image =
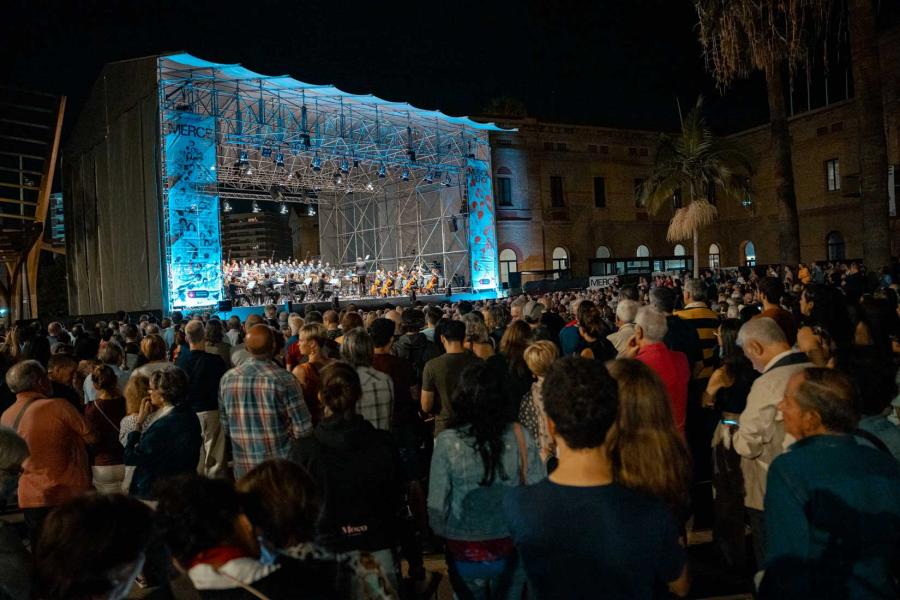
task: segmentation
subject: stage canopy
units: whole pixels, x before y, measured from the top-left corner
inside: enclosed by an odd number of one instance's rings
[[[73,225],[69,265],[70,309],[74,314],[98,314],[119,310],[193,308],[212,305],[222,297],[220,214],[234,200],[305,204],[308,215],[318,208],[323,251],[339,264],[356,258],[350,254],[372,254],[377,264],[389,268],[418,261],[441,262],[448,278],[461,277],[475,288],[496,286],[496,249],[491,188],[489,132],[502,130],[496,126],[366,94],[351,94],[331,85],[305,83],[286,75],[266,76],[237,65],[210,62],[182,52],[106,65],[68,145],[64,167],[67,213],[86,217]],[[129,239],[128,250],[113,244],[115,239]]]

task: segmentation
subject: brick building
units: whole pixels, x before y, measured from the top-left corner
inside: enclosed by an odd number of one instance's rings
[[[569,266],[576,276],[588,275],[589,259],[610,257],[667,256],[693,253],[689,243],[674,245],[664,239],[672,207],[653,215],[636,204],[635,188],[651,169],[658,132],[540,122],[533,119],[497,119],[498,125],[519,130],[492,134],[491,139],[502,281],[510,270],[541,270]],[[857,119],[851,81],[839,72],[830,81],[818,82],[824,93],[796,91],[789,104],[794,115],[790,118],[795,184],[800,222],[802,261],[861,257],[863,232],[858,188]],[[778,262],[775,200],[768,124],[730,136],[745,146],[756,161],[756,173],[751,183],[752,206],[718,201],[719,221],[700,233],[700,267],[717,261],[721,266]],[[900,168],[900,29],[896,26],[879,37],[889,166]],[[898,236],[893,217],[894,252],[896,256]],[[891,174],[890,187],[900,183],[900,171],[895,183]],[[824,98],[825,106],[808,110]]]

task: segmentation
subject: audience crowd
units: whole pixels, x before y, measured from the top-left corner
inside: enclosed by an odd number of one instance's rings
[[[820,266],[708,271],[696,279],[664,274],[613,287],[366,311],[356,307],[288,314],[272,306],[248,317],[128,315],[90,324],[19,322],[4,332],[0,358],[0,503],[9,519],[0,519],[0,598],[47,600],[145,598],[432,598],[443,576],[425,568],[424,555],[441,553],[456,598],[657,598],[689,595],[692,574],[686,550],[692,532],[708,520],[721,568],[765,598],[900,598],[900,304],[890,268],[873,274],[857,263]]]

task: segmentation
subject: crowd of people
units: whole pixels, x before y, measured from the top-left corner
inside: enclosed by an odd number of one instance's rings
[[[0,497],[18,506],[25,520],[21,529],[0,520],[0,598],[124,599],[136,585],[150,598],[416,598],[433,596],[442,576],[425,568],[426,553],[442,552],[456,598],[651,598],[688,595],[691,575],[686,546],[708,496],[716,554],[727,572],[750,582],[762,598],[897,598],[900,593],[900,399],[897,382],[900,359],[900,305],[890,269],[874,275],[857,264],[773,270],[707,271],[698,279],[662,276],[631,285],[471,302],[286,314],[273,306],[249,317],[120,315],[97,323],[22,323],[6,331],[0,354]]]

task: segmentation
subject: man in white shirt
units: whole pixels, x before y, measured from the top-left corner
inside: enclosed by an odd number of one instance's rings
[[[616,307],[616,323],[617,331],[607,336],[608,341],[610,341],[616,349],[620,356],[627,349],[629,341],[635,332],[635,327],[634,323],[639,307],[638,303],[629,299],[624,299],[619,301]]]
[[[763,374],[754,382],[748,397],[745,409],[741,414],[737,428],[733,431],[731,442],[735,450],[742,458],[741,465],[744,478],[745,503],[753,536],[754,551],[758,565],[762,565],[766,550],[763,505],[769,464],[795,440],[785,433],[782,416],[777,406],[783,398],[789,380],[795,373],[814,366],[803,352],[793,350],[787,341],[784,332],[772,318],[760,317],[749,321],[742,326],[739,332],[737,342],[756,370]]]

